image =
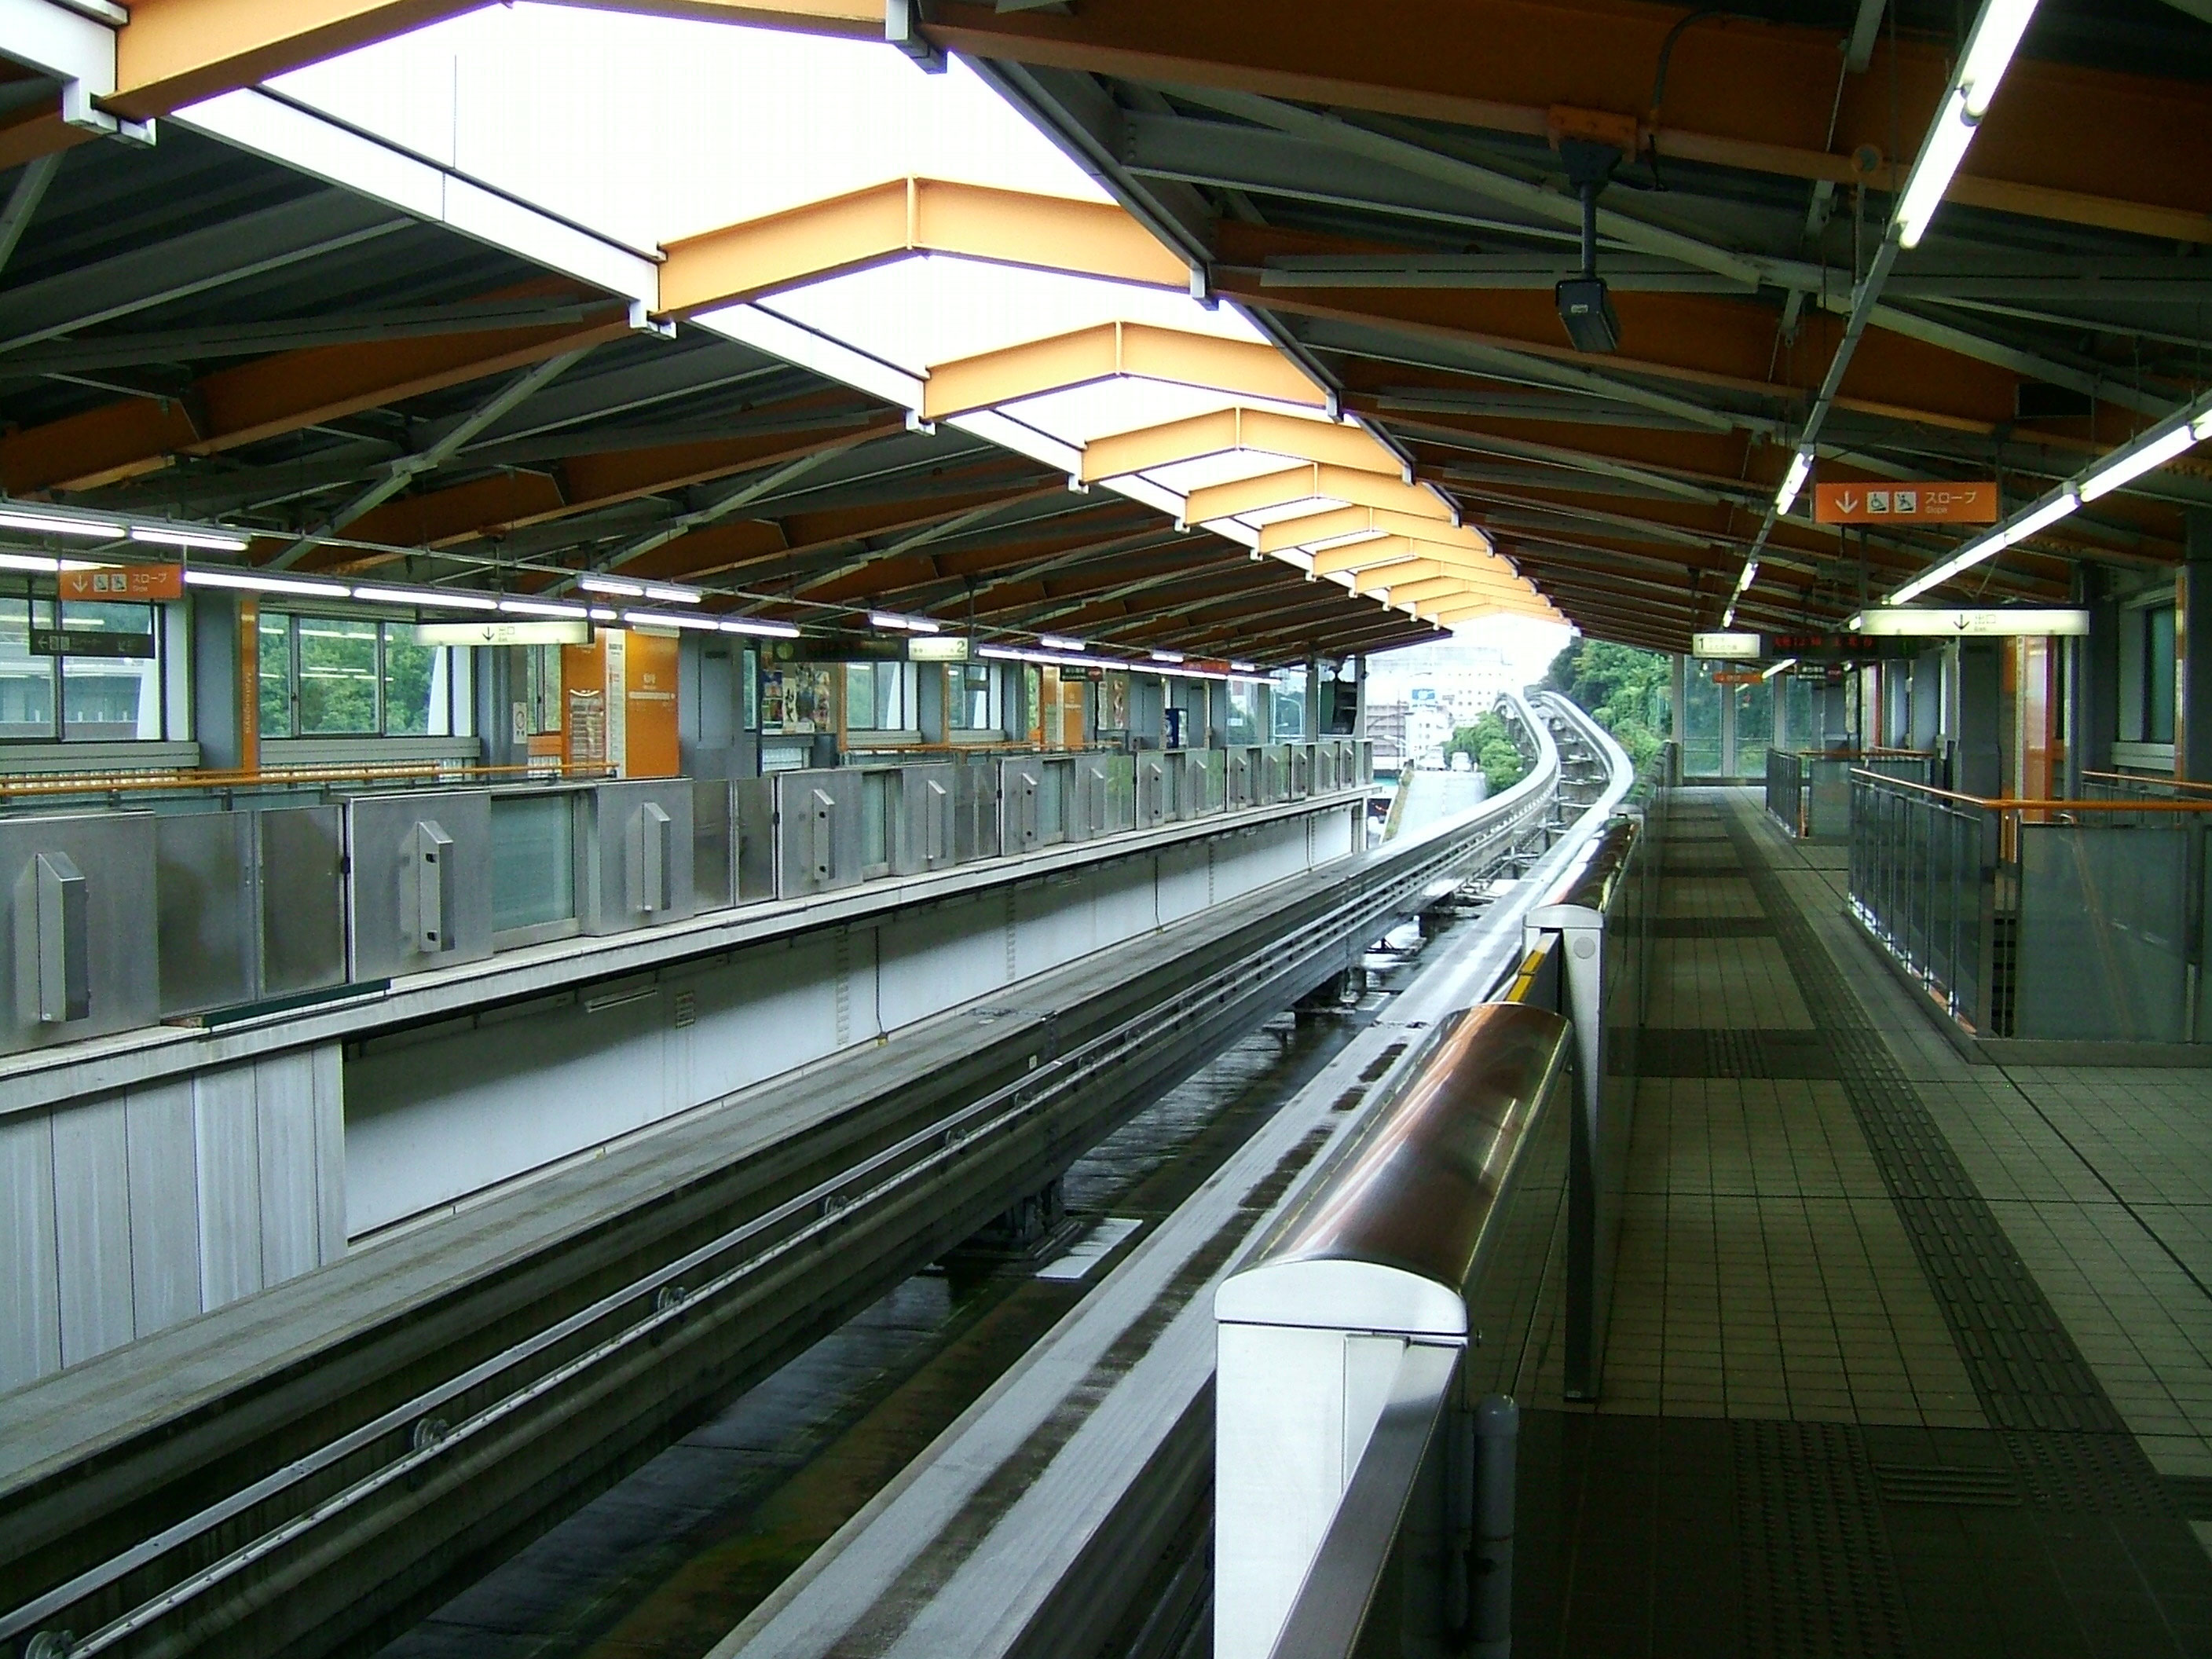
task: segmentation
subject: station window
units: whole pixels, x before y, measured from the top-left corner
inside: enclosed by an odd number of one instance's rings
[[[969,663],[947,669],[947,718],[950,729],[971,732],[1004,731],[1001,678],[994,665],[988,663]]]
[[[2176,613],[2171,603],[2133,607],[2124,611],[2121,639],[2121,692],[2118,738],[2124,743],[2170,744],[2174,741],[2176,701]]]
[[[1307,677],[1303,668],[1279,669],[1273,681],[1271,702],[1272,714],[1272,741],[1301,740],[1310,735],[1306,708]]]
[[[62,601],[25,583],[0,592],[0,739],[21,742],[161,740],[169,733],[167,608],[154,604]]]
[[[469,659],[465,647],[420,645],[409,623],[264,611],[258,624],[258,687],[260,734],[264,738],[437,737],[468,734],[471,726]]]
[[[844,668],[847,731],[904,732],[917,727],[913,665],[900,662],[847,664]]]

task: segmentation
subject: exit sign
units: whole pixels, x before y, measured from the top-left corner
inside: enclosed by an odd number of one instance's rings
[[[1832,525],[1912,523],[1995,524],[1998,517],[1999,495],[1995,481],[1967,483],[1932,481],[1905,484],[1821,483],[1815,485],[1814,515],[1816,522]]]

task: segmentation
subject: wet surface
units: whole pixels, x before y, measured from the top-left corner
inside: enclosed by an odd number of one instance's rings
[[[1065,1200],[1085,1224],[1111,1213],[1145,1224],[1079,1283],[1038,1279],[1032,1264],[928,1272],[910,1279],[384,1649],[379,1659],[694,1659],[705,1653],[1011,1365],[1366,1022],[1386,999],[1370,990],[1338,1008],[1279,1017],[1211,1062],[1081,1159],[1066,1176]],[[1419,933],[1407,928],[1353,975],[1385,988],[1408,973]]]

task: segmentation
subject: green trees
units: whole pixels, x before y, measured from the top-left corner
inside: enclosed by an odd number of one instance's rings
[[[1507,726],[1495,713],[1488,713],[1470,726],[1459,727],[1445,747],[1446,757],[1455,752],[1467,752],[1483,772],[1493,793],[1518,781],[1526,773],[1526,763]]]
[[[1656,755],[1671,727],[1671,660],[1664,654],[1598,641],[1577,640],[1553,659],[1544,684],[1570,696],[1613,732],[1639,769]]]

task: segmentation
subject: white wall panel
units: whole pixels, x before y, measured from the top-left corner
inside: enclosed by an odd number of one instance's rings
[[[254,1069],[250,1064],[204,1073],[193,1079],[196,1169],[198,1186],[202,1305],[210,1310],[264,1286],[260,1240],[260,1165]]]
[[[300,1051],[262,1060],[254,1065],[262,1283],[270,1285],[319,1265],[319,1204],[313,1052]]]
[[[134,1091],[125,1102],[130,1193],[134,1334],[142,1336],[201,1311],[200,1250],[192,1085],[183,1081]]]
[[[884,1030],[894,1030],[960,1004],[977,999],[1008,983],[1012,978],[1004,944],[1006,905],[1000,895],[991,894],[957,904],[906,913],[884,924],[877,933],[878,1017]]]
[[[1197,842],[1165,849],[1159,854],[1156,915],[1160,926],[1179,921],[1204,910],[1211,902],[1212,860],[1211,842]]]
[[[57,1110],[52,1116],[55,1231],[63,1364],[74,1364],[129,1341],[132,1335],[131,1244],[125,1101],[118,1096]]]
[[[61,1332],[53,1205],[53,1164],[50,1115],[33,1113],[0,1121],[0,1392],[18,1387],[61,1366]]]

